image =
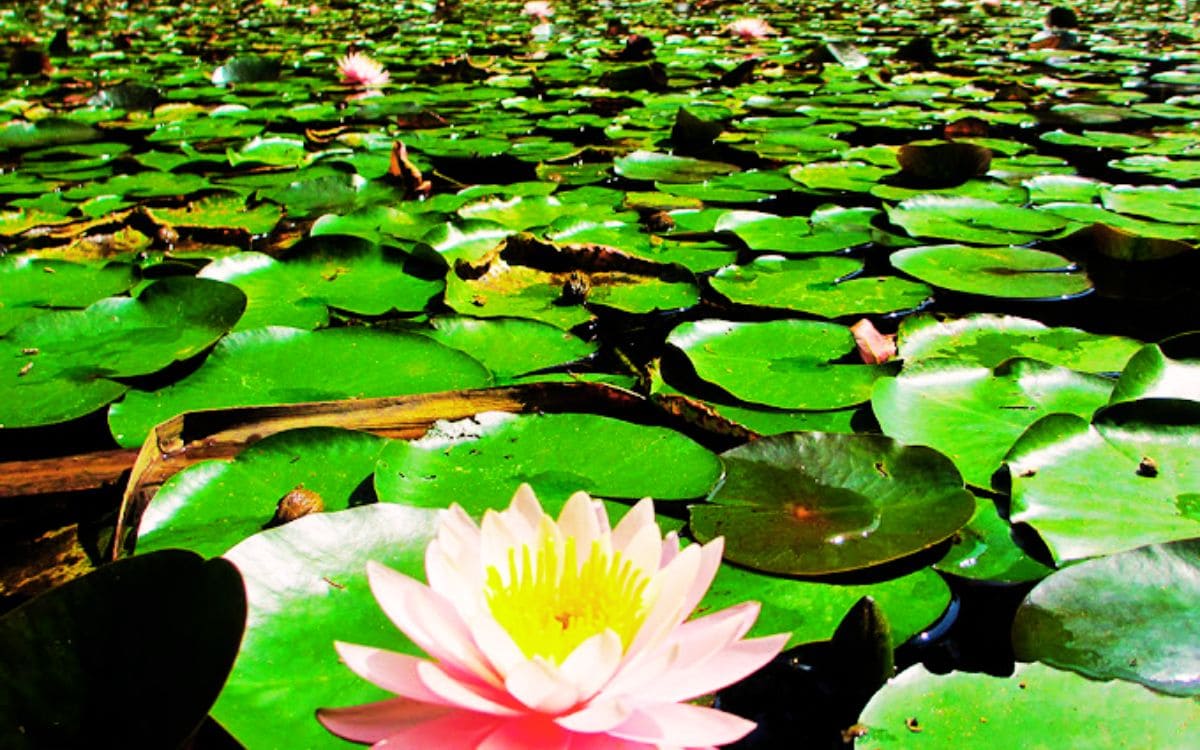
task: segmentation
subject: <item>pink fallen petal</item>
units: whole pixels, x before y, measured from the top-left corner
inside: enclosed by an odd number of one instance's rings
[[[850,329],[854,337],[861,358],[865,364],[882,364],[896,357],[897,351],[894,335],[882,335],[868,319],[864,318],[853,325]]]

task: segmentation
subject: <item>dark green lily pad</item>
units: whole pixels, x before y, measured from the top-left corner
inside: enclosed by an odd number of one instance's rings
[[[490,373],[472,357],[415,334],[390,333],[360,328],[332,329],[312,332],[290,328],[270,327],[232,334],[222,339],[198,370],[177,383],[152,392],[134,391],[110,409],[109,424],[118,443],[131,447],[140,445],[151,427],[183,411],[234,406],[291,403],[359,397],[403,395],[488,386],[492,381]]]
[[[1200,537],[1200,402],[1165,399],[1148,399],[1112,405],[1097,412],[1091,422],[1074,415],[1057,414],[1044,417],[1025,432],[1005,457],[1012,483],[1011,522],[1027,523],[1038,532],[1056,561],[1061,562],[1125,551],[1140,546]]]
[[[174,475],[162,486],[142,516],[136,544],[138,554],[170,547],[189,549],[207,557],[220,554],[270,525],[283,498],[298,487],[319,496],[322,507],[315,512],[343,510],[353,504],[353,492],[373,472],[386,440],[369,434],[328,428],[308,428],[277,433],[249,446],[232,461],[219,460],[199,462]]]
[[[912,666],[875,694],[858,718],[866,733],[855,741],[857,750],[960,750],[964,748],[1003,747],[1020,748],[1083,747],[1105,750],[1138,747],[1177,748],[1200,728],[1200,704],[1193,700],[1160,695],[1134,684],[1117,681],[1104,683],[1036,664],[1019,664],[1010,678],[963,672],[935,676],[920,665]]]
[[[1106,378],[1076,372],[1034,360],[1012,358],[992,368],[952,359],[935,358],[909,363],[898,376],[876,381],[871,404],[884,433],[904,442],[930,446],[950,456],[969,484],[990,489],[992,473],[999,469],[1010,447],[1029,426],[1045,415],[1058,413],[1088,416],[1108,402],[1113,383]]]
[[[1200,635],[1195,618],[1200,605],[1200,539],[1145,547],[1072,566],[1052,575],[1031,591],[1017,612],[1013,627],[1013,642],[1018,659],[1039,661],[1058,668],[1069,669],[1093,679],[1121,679],[1137,682],[1171,695],[1200,696]]]
[[[990,367],[1014,357],[1026,357],[1084,372],[1104,373],[1121,371],[1141,345],[1138,341],[1123,337],[1094,334],[1073,328],[1059,327],[1051,328],[1037,321],[1011,316],[978,314],[955,320],[943,320],[927,315],[914,316],[901,323],[898,338],[899,355],[907,361],[937,357],[949,357]]]
[[[166,551],[110,564],[40,596],[0,618],[0,745],[16,750],[98,744],[114,747],[181,747],[208,713],[230,671],[245,626],[246,600],[237,571],[225,560],[206,561],[187,551]],[[111,717],[126,715],[131,701],[138,706],[138,714],[115,723]]]
[[[950,537],[968,521],[974,510],[974,497],[963,488],[961,476],[947,458],[924,446],[905,446],[885,436],[820,433],[794,433],[763,438],[721,454],[727,470],[726,479],[705,504],[690,506],[689,527],[699,541],[725,536],[725,558],[744,566],[787,575],[819,575],[864,568],[894,560],[928,548]]]
[[[892,254],[889,260],[894,267],[923,281],[952,291],[1011,299],[1065,299],[1079,296],[1092,290],[1092,285],[1085,272],[1076,264],[1056,254],[1022,247],[973,247],[962,245],[929,245],[902,249]]]
[[[573,492],[583,490],[597,496],[633,499],[649,496],[658,501],[682,500],[705,496],[722,475],[721,463],[713,453],[681,434],[665,428],[638,425],[606,417],[587,414],[552,414],[519,416],[491,411],[459,422],[439,423],[423,439],[411,442],[396,441],[386,448],[376,475],[376,489],[381,501],[429,507],[444,507],[450,502],[459,502],[468,512],[479,516],[485,508],[506,508],[517,485],[528,481],[545,503],[560,504]]]

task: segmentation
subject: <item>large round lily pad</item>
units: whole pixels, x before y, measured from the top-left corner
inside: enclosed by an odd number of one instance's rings
[[[867,401],[873,381],[890,371],[888,367],[832,363],[854,349],[854,339],[848,328],[828,323],[794,320],[746,323],[707,319],[682,324],[668,335],[667,342],[681,351],[691,363],[700,378],[720,387],[735,397],[750,402],[784,409],[835,409]]]
[[[1079,266],[1056,254],[1023,247],[973,247],[962,245],[934,245],[905,248],[892,254],[889,261],[897,269],[935,286],[957,292],[1012,299],[1065,299],[1085,294],[1092,289],[1091,282]]]
[[[931,446],[950,456],[969,484],[990,489],[992,474],[999,468],[1008,450],[1022,433],[1041,417],[1053,413],[1075,414],[1086,418],[1108,402],[1113,382],[1100,376],[1084,374],[1027,359],[1008,360],[993,369],[951,359],[935,358],[911,363],[896,377],[877,380],[871,404],[884,433],[904,442]]]
[[[716,455],[683,435],[665,428],[639,425],[607,417],[588,414],[515,415],[493,412],[456,422],[439,424],[420,441],[391,443],[384,452],[376,476],[376,489],[381,501],[405,503],[425,507],[444,507],[454,501],[476,515],[486,508],[505,508],[515,488],[522,482],[530,483],[548,508],[565,501],[572,492],[583,490],[598,496],[633,499],[649,496],[658,501],[681,500],[705,496],[722,476],[722,466]]]
[[[1200,705],[1194,700],[1158,695],[1138,685],[1118,681],[1099,682],[1037,664],[1019,664],[1011,677],[1001,677],[963,672],[935,676],[918,664],[887,683],[869,702],[858,719],[867,732],[854,742],[857,750],[961,750],[965,748],[1021,748],[1025,750],[1053,750],[1069,747],[1110,750],[1121,748],[1181,748],[1200,731]]]
[[[1149,546],[1071,566],[1042,581],[1027,597],[1018,610],[1013,627],[1013,641],[1018,659],[1040,661],[1055,667],[1073,670],[1093,679],[1121,679],[1138,682],[1166,693],[1187,696],[1200,695],[1200,630],[1195,619],[1200,607],[1200,540],[1192,540]]]
[[[332,643],[336,640],[424,655],[389,621],[372,596],[366,581],[366,562],[377,561],[423,581],[424,549],[432,539],[437,511],[381,503],[333,513],[311,515],[251,537],[225,554],[244,576],[249,611],[245,638],[229,680],[213,709],[213,715],[241,744],[252,749],[293,745],[309,748],[344,748],[349,745],[326,731],[314,718],[316,708],[364,703],[395,696],[356,676],[341,663]]]
[[[1175,398],[1200,401],[1200,351],[1197,346],[1200,342],[1200,334],[1189,334],[1161,344],[1148,344],[1135,354],[1122,372],[1113,391],[1112,398],[1113,403],[1144,398]],[[1164,351],[1164,346],[1173,351],[1179,350],[1180,359],[1168,356]]]
[[[974,198],[923,196],[905,200],[887,209],[888,217],[892,222],[902,227],[913,237],[925,237],[988,245],[1015,245],[1025,243],[1062,228],[1069,223],[1068,219],[1052,213]]]
[[[100,299],[126,291],[136,282],[136,275],[131,265],[118,263],[88,265],[63,261],[39,259],[28,255],[0,256],[0,335],[4,334],[19,323],[49,308],[82,308]]]
[[[487,386],[491,384],[491,374],[470,356],[415,334],[391,333],[361,328],[330,329],[312,332],[289,328],[271,327],[231,334],[221,341],[197,371],[175,384],[153,392],[134,391],[110,409],[109,422],[115,438],[121,445],[138,446],[153,426],[184,411],[232,406],[292,403],[346,398],[402,395]]]
[[[414,330],[452,348],[466,352],[486,366],[499,381],[513,379],[532,371],[579,361],[594,353],[599,346],[594,342],[586,342],[577,336],[548,324],[532,320],[513,318],[483,319],[453,316],[433,318],[430,322],[431,330],[418,329]]]
[[[947,458],[924,446],[905,446],[885,436],[823,433],[791,433],[760,439],[721,454],[727,470],[725,482],[709,497],[711,502],[690,507],[690,529],[701,542],[724,535],[726,559],[760,570],[791,575],[818,575],[869,567],[926,549],[950,537],[968,521],[975,508],[973,496],[964,489],[961,476]]]
[[[681,156],[645,151],[636,151],[625,156],[614,158],[614,171],[625,179],[673,183],[698,183],[710,178],[739,171],[736,166]]]
[[[1200,537],[1200,402],[1168,399],[1149,399],[1113,405],[1098,411],[1090,423],[1080,416],[1057,414],[1044,417],[1025,432],[1005,457],[1012,483],[1012,521],[1027,523],[1039,533],[1057,562],[1120,552],[1144,545]]]
[[[0,618],[0,746],[15,750],[75,747],[180,747],[203,720],[222,688],[238,649],[246,619],[246,600],[237,571],[224,560],[205,561],[193,553],[175,550],[124,560],[103,567],[36,598]]]

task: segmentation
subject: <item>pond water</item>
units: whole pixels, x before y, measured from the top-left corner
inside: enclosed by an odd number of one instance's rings
[[[123,551],[178,548],[237,558],[265,538],[290,544],[242,571],[250,588],[251,631],[201,744],[338,744],[310,717],[318,706],[380,697],[335,670],[340,613],[305,595],[274,611],[252,593],[278,569],[318,576],[288,554],[331,560],[322,580],[360,578],[363,559],[337,550],[397,548],[395,565],[411,565],[412,529],[355,537],[371,505],[498,509],[527,481],[553,510],[578,488],[616,503],[654,496],[662,522],[701,542],[725,536],[726,560],[702,609],[760,599],[764,611],[752,633],[792,632],[791,652],[716,700],[762,725],[737,747],[1016,747],[1038,732],[1067,747],[1094,727],[1061,716],[1084,697],[1126,722],[1102,747],[1196,726],[1200,644],[1194,626],[1200,521],[1200,251],[1200,35],[1185,3],[1099,3],[1075,13],[1036,3],[538,3],[224,2],[220,4],[0,2],[9,59],[0,109],[0,462],[140,447],[155,426],[183,412],[339,401],[301,430],[260,429],[259,413],[218,411],[187,424],[258,424],[218,461],[200,461],[206,431],[185,432],[153,503],[120,508]],[[305,487],[339,527],[318,538],[270,525],[282,498]],[[347,416],[355,400],[443,393],[402,423]],[[95,558],[117,522],[118,487],[108,487],[78,531]],[[294,649],[315,654],[277,673],[265,666]],[[4,585],[12,605],[47,584]],[[24,546],[45,528],[12,522]]]

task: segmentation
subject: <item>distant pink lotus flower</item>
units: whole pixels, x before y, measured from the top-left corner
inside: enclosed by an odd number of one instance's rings
[[[757,18],[744,18],[733,21],[726,28],[732,36],[745,40],[759,40],[778,33],[768,22]]]
[[[554,13],[551,3],[544,0],[529,0],[523,7],[522,14],[533,17],[544,24]]]
[[[379,62],[364,54],[357,52],[352,52],[337,60],[338,69],[344,83],[361,86],[378,86],[389,82],[389,74]]]
[[[612,529],[603,504],[580,492],[571,497],[556,521],[544,513],[529,485],[521,485],[508,510],[486,513],[480,528],[457,504],[444,513],[424,559],[428,586],[377,563],[368,563],[369,584],[384,613],[433,660],[358,645],[335,643],[343,662],[358,675],[399,697],[354,707],[320,709],[317,717],[333,734],[380,748],[436,748],[444,750],[626,750],[711,748],[740,739],[755,726],[751,721],[711,708],[684,703],[745,677],[771,660],[783,648],[788,635],[744,639],[760,607],[752,601],[686,622],[712,582],[721,560],[722,540],[682,548],[674,531],[663,538],[648,498],[639,503]]]

